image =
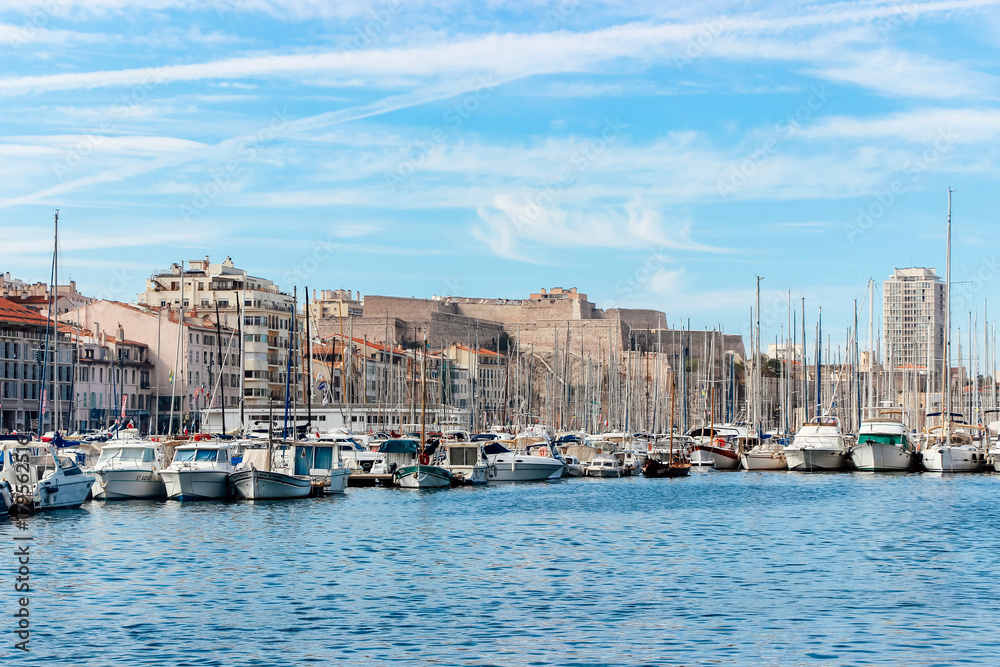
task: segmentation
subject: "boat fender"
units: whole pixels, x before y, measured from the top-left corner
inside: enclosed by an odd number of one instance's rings
[[[419,461],[420,465],[428,465],[430,461],[430,458],[428,454],[424,453],[422,453],[419,457]]]

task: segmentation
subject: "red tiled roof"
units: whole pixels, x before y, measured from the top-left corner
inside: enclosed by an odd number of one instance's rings
[[[0,323],[9,323],[24,324],[44,327],[49,324],[49,320],[38,313],[6,298],[0,297]]]

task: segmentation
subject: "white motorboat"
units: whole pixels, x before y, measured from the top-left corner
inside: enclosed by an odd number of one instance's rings
[[[784,447],[772,439],[768,439],[743,452],[741,456],[741,464],[743,469],[749,471],[763,471],[788,470],[788,465]]]
[[[643,468],[648,458],[648,452],[638,450],[634,448],[630,448],[613,453],[613,455],[617,460],[622,470],[622,476],[630,476],[638,474]]]
[[[877,472],[908,471],[913,467],[915,450],[908,438],[906,428],[901,419],[902,410],[882,410],[879,417],[862,420],[857,441],[850,453],[851,462],[857,470]]]
[[[223,499],[229,496],[229,476],[234,470],[231,460],[232,451],[228,443],[209,441],[200,441],[183,445],[176,448],[172,462],[160,472],[165,485],[168,498],[181,501]]]
[[[479,443],[460,442],[446,445],[443,462],[439,466],[448,471],[456,481],[465,484],[481,485],[487,483],[495,475],[496,471],[489,463]]]
[[[848,451],[839,421],[835,417],[826,416],[816,418],[801,427],[791,443],[784,450],[789,471],[829,471],[844,470],[848,460]]]
[[[104,445],[99,458],[92,471],[96,479],[93,486],[94,498],[107,500],[130,499],[147,499],[162,498],[166,496],[166,489],[159,472],[164,466],[164,448],[161,444],[149,441],[136,440],[134,441],[112,441]]]
[[[496,476],[491,478],[490,482],[525,482],[542,481],[560,478],[565,467],[562,462],[549,456],[540,456],[514,452],[508,449],[501,443],[494,441],[483,447],[490,465],[496,469]]]
[[[947,443],[942,436],[920,452],[922,469],[928,472],[956,473],[979,472],[987,465],[987,456],[975,445],[971,436],[968,432],[961,430],[950,431]]]
[[[988,463],[990,463],[995,471],[1000,472],[1000,435],[994,441],[988,452]]]
[[[591,477],[610,478],[617,478],[622,476],[622,468],[617,458],[613,456],[605,454],[598,454],[588,465],[586,469],[586,475]]]
[[[560,457],[562,460],[564,468],[562,477],[583,477],[586,472],[586,466],[576,456],[561,454]]]
[[[50,449],[54,454],[42,458],[41,453],[51,447],[36,441],[25,444],[8,443],[0,452],[0,482],[6,482],[11,490],[13,504],[32,503],[38,510],[72,509],[78,508],[88,499],[95,478],[82,470],[76,462],[66,456],[58,456],[54,447]],[[48,465],[39,466],[34,461],[42,460],[46,462],[51,459],[52,468],[39,476],[40,470]]]
[[[293,448],[293,459],[292,470],[293,474],[299,476],[308,475],[322,493],[331,494],[344,494],[352,471],[339,456],[343,447],[350,446],[353,450],[353,445],[346,445],[342,442],[330,441],[318,441],[320,442],[296,443]]]
[[[276,450],[269,448],[248,449],[243,452],[243,459],[229,476],[229,480],[239,497],[248,500],[283,499],[302,498],[310,495],[312,488],[312,478],[308,475],[296,475],[291,473],[287,447]]]

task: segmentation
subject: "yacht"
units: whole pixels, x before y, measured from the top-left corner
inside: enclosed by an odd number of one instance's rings
[[[439,466],[448,471],[456,481],[466,484],[480,485],[485,484],[497,473],[489,463],[479,443],[463,442],[445,445],[444,461]]]
[[[851,449],[850,459],[855,468],[860,471],[886,472],[893,471],[909,471],[913,467],[915,450],[908,438],[906,428],[901,418],[902,410],[881,410],[879,416],[862,420],[856,445]]]
[[[586,475],[591,477],[612,478],[617,478],[623,475],[622,468],[618,460],[615,456],[604,454],[599,454],[589,463],[586,469]]]
[[[107,500],[150,499],[166,497],[166,489],[160,473],[164,465],[164,446],[157,443],[137,440],[135,441],[115,441],[105,444],[92,471],[96,479],[92,487],[94,498]]]
[[[168,498],[181,501],[223,499],[228,496],[229,476],[234,470],[231,460],[231,452],[230,445],[223,442],[199,441],[176,447],[172,463],[159,472],[165,485]]]
[[[303,498],[309,496],[312,490],[312,477],[306,474],[302,475],[292,474],[289,447],[285,446],[276,449],[271,447],[245,450],[241,461],[229,476],[229,481],[239,497],[248,500],[281,499]]]
[[[1000,435],[998,435],[996,439],[994,439],[993,443],[988,452],[988,462],[992,464],[994,470],[1000,473]]]
[[[924,471],[931,472],[961,473],[966,472],[980,472],[986,465],[987,457],[974,443],[971,435],[966,430],[955,430],[950,432],[947,438],[940,436],[927,447],[921,451],[921,464]]]
[[[484,446],[484,450],[491,466],[495,467],[496,475],[489,481],[496,482],[519,482],[542,481],[552,478],[560,478],[565,467],[562,462],[549,456],[539,456],[513,452],[498,441],[493,441]]]
[[[788,466],[785,454],[785,450],[779,439],[773,435],[764,435],[762,441],[754,438],[753,442],[747,440],[742,448],[740,459],[742,468],[748,471],[764,471],[787,470]]]
[[[789,471],[831,471],[844,469],[848,460],[848,451],[839,421],[836,417],[826,416],[816,418],[802,426],[790,444],[784,450]]]

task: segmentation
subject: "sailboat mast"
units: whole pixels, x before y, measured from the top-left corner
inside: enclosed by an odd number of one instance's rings
[[[945,299],[945,310],[942,388],[943,395],[942,402],[945,413],[944,430],[944,444],[950,444],[951,420],[950,362],[950,315],[951,258],[952,214],[952,194],[953,190],[948,188],[948,204],[946,256]]]
[[[58,434],[60,427],[60,388],[59,383],[60,377],[59,373],[58,316],[58,211],[56,209],[54,218],[53,279],[52,292],[50,299],[49,317],[53,320],[53,379],[54,395],[53,399],[54,413],[54,432]]]

